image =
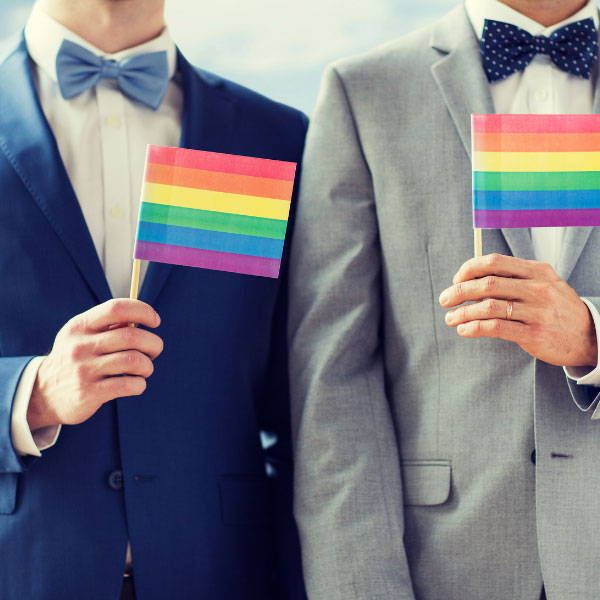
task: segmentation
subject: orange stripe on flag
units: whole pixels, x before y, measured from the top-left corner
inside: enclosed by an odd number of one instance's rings
[[[600,133],[492,133],[474,132],[474,151],[500,152],[595,152],[600,151]]]
[[[168,165],[148,163],[145,178],[147,182],[235,194],[254,196],[290,201],[293,187],[293,181],[276,180],[236,174],[202,170]]]

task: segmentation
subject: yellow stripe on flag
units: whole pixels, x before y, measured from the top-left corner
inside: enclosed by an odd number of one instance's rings
[[[145,182],[144,186],[143,197],[144,202],[195,209],[282,220],[287,220],[290,208],[290,201],[212,191]]]
[[[473,158],[473,171],[500,172],[542,172],[557,171],[561,172],[570,171],[600,171],[600,152],[475,152]]]

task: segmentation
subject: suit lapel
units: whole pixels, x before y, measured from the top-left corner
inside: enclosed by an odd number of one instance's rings
[[[231,152],[231,145],[236,109],[232,100],[222,92],[220,80],[211,77],[207,74],[197,72],[179,52],[178,55],[178,70],[181,77],[184,97],[184,106],[182,118],[182,131],[180,145],[183,148],[204,150],[218,152]],[[155,301],[173,269],[172,265],[162,263],[150,262],[141,290],[140,299],[151,304]]]
[[[471,113],[485,114],[494,113],[493,101],[487,79],[481,65],[478,41],[464,8],[460,6],[439,22],[432,35],[431,46],[444,55],[432,65],[431,70],[466,152],[471,158]],[[502,233],[513,255],[528,259],[533,258],[533,247],[529,229],[502,229]]]
[[[592,231],[593,227],[568,227],[566,229],[563,250],[557,269],[558,275],[567,281],[570,277]],[[595,90],[592,113],[596,114],[600,114],[600,77],[598,77]]]
[[[111,294],[87,226],[60,156],[56,142],[41,108],[32,78],[29,57],[22,38],[17,47],[0,66],[0,148],[66,248],[80,273],[99,302],[109,299]]]

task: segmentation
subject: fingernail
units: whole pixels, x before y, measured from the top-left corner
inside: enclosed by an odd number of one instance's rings
[[[440,304],[444,305],[448,302],[449,298],[449,294],[448,290],[446,290],[442,292],[439,298],[439,300]]]
[[[445,314],[445,320],[447,324],[451,324],[454,315],[452,311]]]
[[[161,319],[158,313],[155,310],[155,321],[157,328],[160,325],[161,321]]]
[[[467,329],[466,325],[462,324],[458,326],[457,329],[458,334],[462,334],[466,333]]]

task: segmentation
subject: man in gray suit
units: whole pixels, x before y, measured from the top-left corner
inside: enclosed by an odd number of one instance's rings
[[[308,138],[293,246],[290,326],[293,415],[297,456],[296,505],[310,600],[538,600],[545,590],[549,600],[598,600],[600,540],[600,423],[591,419],[597,400],[598,369],[595,324],[600,304],[600,231],[591,227],[489,230],[484,234],[486,257],[468,260],[472,255],[470,113],[600,113],[600,94],[595,91],[598,11],[594,3],[577,0],[468,0],[439,22],[362,56],[338,62],[328,70]]]

